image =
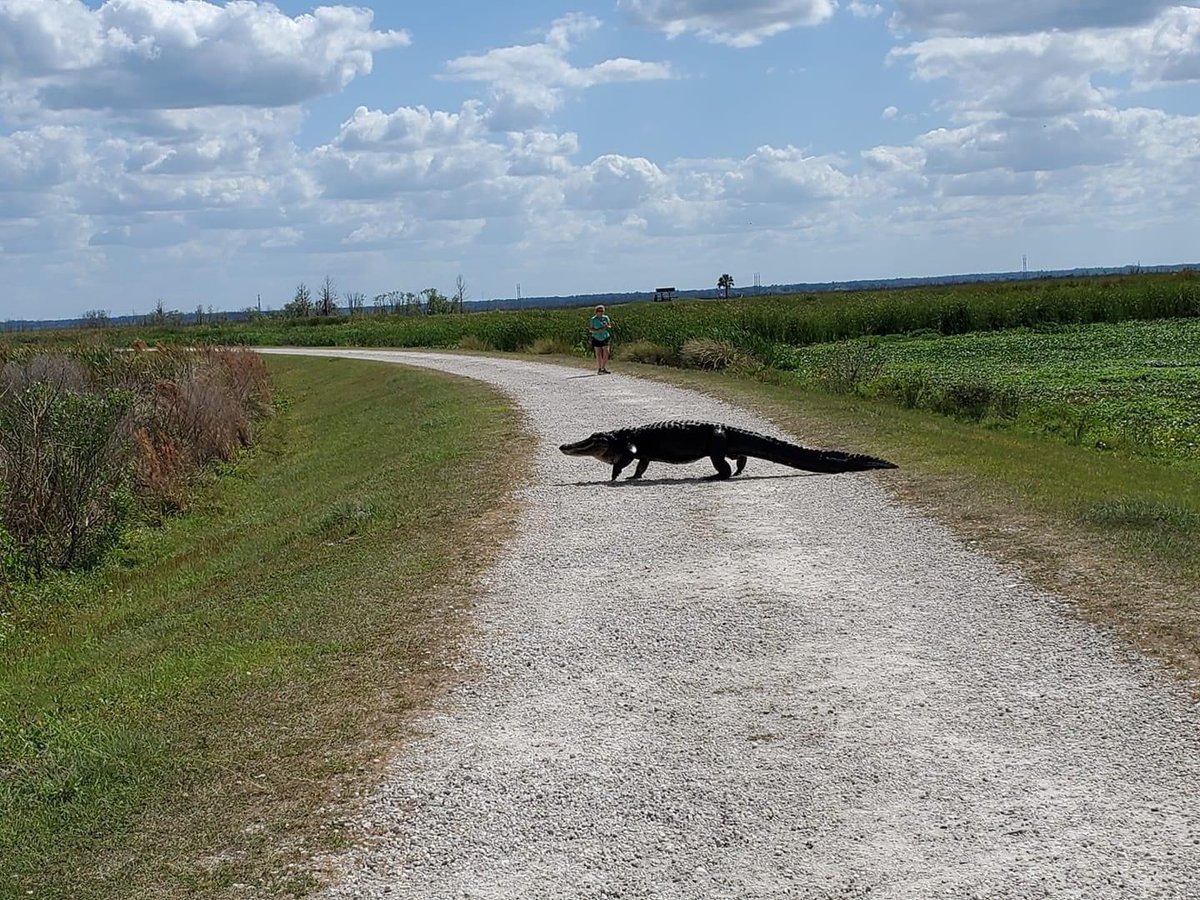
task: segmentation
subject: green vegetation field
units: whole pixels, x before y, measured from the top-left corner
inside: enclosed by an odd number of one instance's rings
[[[858,390],[867,395],[891,399],[907,407],[929,409],[1000,425],[1047,433],[1072,443],[1104,450],[1114,449],[1166,459],[1200,462],[1200,319],[1167,319],[1155,321],[1012,330],[944,337],[935,333],[812,345],[793,349],[790,358],[778,362],[802,381]]]
[[[611,309],[618,344],[647,341],[678,351],[691,339],[724,340],[771,366],[790,347],[868,335],[902,334],[925,329],[948,335],[1011,328],[1200,316],[1200,277],[1196,274],[972,285],[853,293],[781,296],[731,301],[682,301],[632,304]],[[465,341],[498,351],[518,351],[542,339],[582,348],[586,334],[586,315],[580,310],[548,309],[409,317],[395,315],[291,319],[269,318],[258,321],[171,329],[153,326],[131,330],[127,339],[194,341],[264,345],[455,347]]]
[[[484,445],[520,426],[506,405],[482,385],[380,364],[336,360],[272,359],[278,408],[256,449],[208,479],[186,514],[135,535],[91,573],[59,575],[17,590],[0,608],[0,896],[50,898],[174,897],[227,895],[266,896],[310,887],[310,869],[288,867],[337,842],[339,808],[377,767],[377,757],[403,739],[406,713],[427,703],[444,679],[443,661],[462,624],[458,603],[504,533],[509,487],[522,474]]]

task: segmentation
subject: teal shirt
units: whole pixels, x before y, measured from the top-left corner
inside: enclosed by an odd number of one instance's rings
[[[611,319],[607,315],[591,317],[589,325],[591,330],[591,335],[598,340],[608,340],[610,336]]]

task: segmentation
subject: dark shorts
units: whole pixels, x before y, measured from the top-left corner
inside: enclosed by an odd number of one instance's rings
[[[592,347],[595,348],[604,347],[609,345],[610,339],[606,339],[602,340],[592,337],[591,340]]]

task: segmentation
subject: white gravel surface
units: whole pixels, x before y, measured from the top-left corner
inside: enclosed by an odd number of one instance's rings
[[[652,464],[644,482],[608,486],[606,465],[560,454],[557,445],[600,429],[678,417],[714,419],[778,434],[763,420],[701,395],[632,378],[529,363],[439,354],[338,350],[335,355],[428,366],[489,381],[516,398],[539,441],[504,452],[537,454],[534,482],[520,490],[523,515],[505,559],[487,577],[474,612],[479,636],[460,662],[475,673],[422,722],[364,812],[362,826],[372,837],[343,859],[329,897],[953,898],[1200,898],[1200,709],[1169,678],[1002,565],[971,551],[940,526],[889,501],[874,475],[807,476],[752,458],[743,476],[724,483],[699,481],[712,467]]]

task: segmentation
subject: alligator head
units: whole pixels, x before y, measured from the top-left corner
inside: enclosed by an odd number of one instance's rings
[[[572,456],[590,456],[607,463],[613,464],[628,451],[632,450],[628,442],[611,433],[605,432],[597,432],[584,439],[577,442],[563,444],[559,447],[562,453]]]

